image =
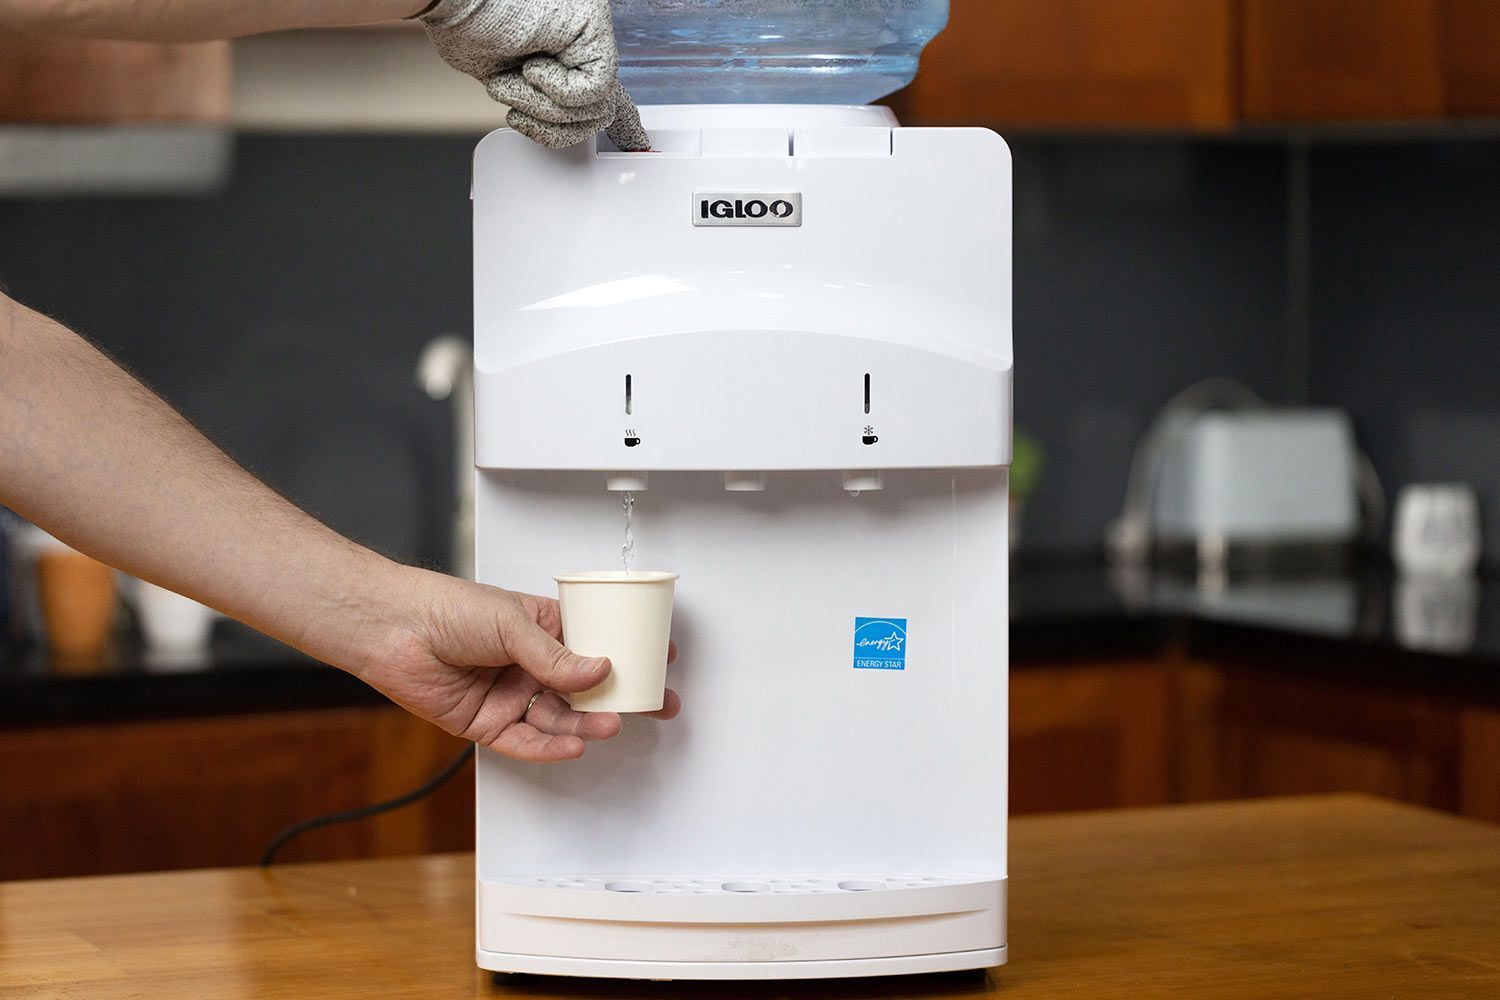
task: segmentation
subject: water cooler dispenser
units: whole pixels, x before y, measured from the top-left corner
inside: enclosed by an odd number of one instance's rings
[[[480,142],[474,163],[477,576],[483,582],[551,594],[555,573],[618,567],[622,540],[621,489],[634,492],[635,567],[680,573],[673,629],[681,654],[668,675],[685,708],[670,724],[628,716],[623,734],[571,763],[537,766],[481,751],[478,758],[477,963],[494,971],[659,979],[811,978],[987,968],[1006,959],[1007,467],[1011,452],[1010,155],[999,137],[984,129],[900,128],[885,108],[761,104],[642,107],[655,152],[618,153],[605,140],[551,152],[503,129]]]

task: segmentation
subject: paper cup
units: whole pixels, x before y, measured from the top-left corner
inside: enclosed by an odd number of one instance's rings
[[[576,654],[589,657],[606,656],[612,663],[611,673],[598,687],[566,696],[575,710],[583,712],[651,712],[663,708],[673,600],[677,573],[601,571],[557,575],[564,643]]]

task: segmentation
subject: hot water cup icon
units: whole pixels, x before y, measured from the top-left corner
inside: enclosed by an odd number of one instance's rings
[[[612,665],[611,673],[599,686],[566,696],[574,709],[581,712],[652,712],[663,708],[672,612],[677,574],[669,572],[626,571],[600,571],[557,575],[564,644],[580,656],[608,656]]]

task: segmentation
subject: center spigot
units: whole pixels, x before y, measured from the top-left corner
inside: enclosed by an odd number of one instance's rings
[[[764,491],[766,487],[766,472],[729,471],[724,473],[724,487],[726,491],[735,492],[757,492]]]
[[[852,493],[883,490],[883,473],[879,470],[855,470],[842,473],[843,489]]]
[[[648,473],[641,471],[633,472],[615,472],[607,474],[606,489],[612,492],[643,492],[648,490]]]

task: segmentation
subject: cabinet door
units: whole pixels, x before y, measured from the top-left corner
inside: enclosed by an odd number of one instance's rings
[[[203,718],[0,730],[0,879],[253,864],[271,837],[292,822],[393,797],[420,785],[464,747],[460,741],[392,706]],[[286,845],[281,860],[348,858],[473,848],[472,771],[467,771],[423,803],[366,821],[314,831]]]
[[[1442,48],[1445,5],[1442,0],[1245,0],[1243,14],[1243,112],[1246,120],[1265,122],[1437,118],[1445,113]]]
[[[1460,706],[1433,696],[1341,678],[1275,672],[1267,663],[1251,663],[1236,667],[1198,666],[1185,671],[1180,681],[1180,787],[1185,800],[1360,792],[1456,812],[1462,807],[1462,734]],[[1484,732],[1476,725],[1476,747]]]
[[[163,44],[0,34],[0,122],[100,124],[127,122],[221,123],[228,120],[230,107],[230,49],[227,42]]]
[[[1244,115],[1247,120],[1267,122],[1432,119],[1443,117],[1500,114],[1500,5],[1493,0],[1246,0],[1244,11]]]
[[[1155,661],[1110,661],[1098,663],[1023,666],[1012,669],[1010,688],[1010,804],[1013,815],[1032,812],[1166,804],[1174,799],[1172,772],[1172,669],[1167,663]]]
[[[1443,12],[1443,69],[1449,115],[1500,116],[1500,3],[1495,0],[1446,0]]]
[[[1500,824],[1500,781],[1497,777],[1497,765],[1500,761],[1500,707],[1468,706],[1462,714],[1461,729],[1462,736],[1460,806],[1462,814]]]
[[[1235,122],[1237,24],[1232,0],[952,0],[950,25],[925,51],[917,81],[892,102],[907,124],[1008,124],[1067,127],[1226,128]]]

